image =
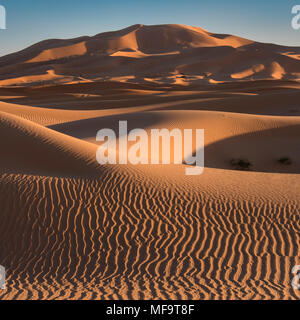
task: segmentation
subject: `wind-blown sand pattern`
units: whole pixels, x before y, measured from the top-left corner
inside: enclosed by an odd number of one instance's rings
[[[15,54],[0,58],[0,264],[6,267],[7,277],[6,290],[0,290],[0,299],[300,299],[300,291],[292,288],[292,268],[300,263],[300,118],[299,49],[263,44],[229,35],[216,35],[199,28],[178,25],[152,26],[138,25],[116,32],[69,40],[47,40]],[[96,132],[103,128],[117,128],[119,120],[127,120],[129,129],[139,127],[148,131],[154,128],[205,128],[205,170],[201,176],[185,176],[185,165],[111,165],[99,166],[96,161]],[[248,159],[253,164],[251,172],[234,170],[230,161],[240,157]],[[277,161],[288,156],[293,162],[287,166]]]

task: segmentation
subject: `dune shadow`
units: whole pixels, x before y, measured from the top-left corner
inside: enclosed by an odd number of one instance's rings
[[[239,169],[233,163],[243,158],[249,165],[249,170],[259,172],[298,173],[300,173],[300,125],[291,125],[286,127],[268,129],[234,136],[206,145],[204,150],[205,158],[205,167],[233,170]],[[76,121],[49,126],[49,128],[64,134],[80,139],[88,139],[96,141],[96,135],[99,130],[106,128],[112,129],[116,134],[120,136],[119,129],[119,121],[127,121],[128,131],[138,128],[144,129],[151,128],[161,128],[165,127],[167,121],[172,124],[172,118],[166,113],[151,112],[143,113],[136,112],[120,115],[114,115]],[[286,158],[290,159],[289,163],[280,162],[281,158]],[[167,129],[173,129],[171,124]]]
[[[138,128],[142,129],[156,125],[157,127],[161,123],[165,121],[166,116],[153,112],[149,112],[142,114],[137,112],[135,113],[129,113],[118,115],[105,116],[75,121],[49,126],[48,128],[73,137],[80,139],[85,139],[95,137],[96,141],[96,135],[98,131],[105,128],[112,129],[117,134],[119,134],[119,121],[127,121],[128,131]]]
[[[264,172],[293,173],[300,173],[300,125],[293,125],[284,127],[268,129],[235,136],[215,142],[205,147],[205,167],[215,168],[236,170],[236,168],[232,163],[233,160],[243,159],[249,162],[251,171]],[[279,161],[286,156],[292,163],[286,164]]]

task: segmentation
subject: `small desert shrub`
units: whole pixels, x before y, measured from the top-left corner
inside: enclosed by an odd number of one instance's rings
[[[186,79],[188,77],[184,74],[180,74],[179,78]]]
[[[252,166],[251,162],[249,160],[245,159],[232,159],[230,163],[231,163],[231,165],[235,167],[236,170],[250,171]]]
[[[292,164],[292,160],[288,157],[283,157],[279,159],[278,162],[284,165],[290,165]]]

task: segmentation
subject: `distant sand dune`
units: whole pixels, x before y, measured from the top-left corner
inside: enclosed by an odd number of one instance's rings
[[[156,26],[134,25],[119,31],[102,33],[91,37],[83,37],[66,40],[53,39],[41,42],[19,52],[0,58],[0,86],[11,86],[15,85],[30,86],[53,83],[64,83],[106,80],[119,80],[138,83],[175,84],[185,86],[192,84],[203,84],[250,80],[268,79],[300,80],[300,73],[299,48],[260,43],[230,35],[212,33],[200,28],[173,24]]]

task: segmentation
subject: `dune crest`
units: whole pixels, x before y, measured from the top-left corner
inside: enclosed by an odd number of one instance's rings
[[[50,84],[92,81],[115,80],[124,82],[168,84],[176,84],[184,86],[191,84],[204,84],[263,79],[300,80],[300,60],[296,58],[300,53],[299,48],[265,44],[231,35],[221,34],[215,34],[198,27],[193,27],[182,25],[170,24],[149,26],[143,25],[136,25],[117,31],[101,33],[91,37],[83,37],[65,40],[51,40],[43,41],[17,53],[8,55],[0,58],[0,86]]]

